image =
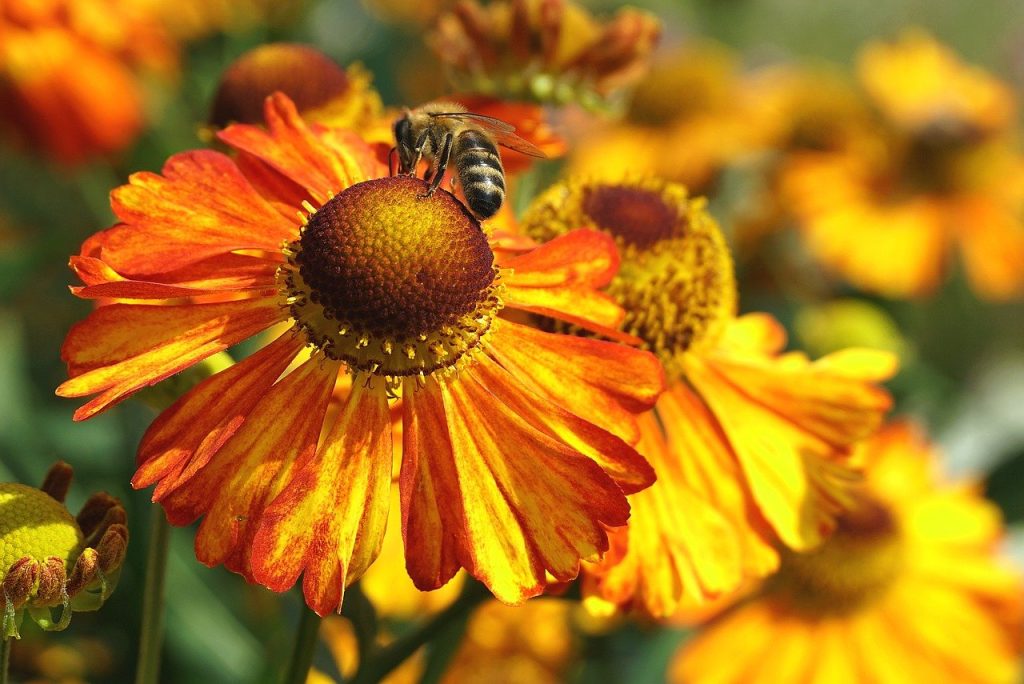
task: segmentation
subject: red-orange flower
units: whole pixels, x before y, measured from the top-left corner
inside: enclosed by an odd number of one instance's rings
[[[654,473],[627,442],[637,437],[634,415],[650,407],[663,387],[660,367],[653,355],[626,346],[541,332],[498,315],[503,308],[539,311],[612,335],[623,311],[596,289],[609,281],[617,265],[617,253],[609,238],[583,230],[496,265],[486,235],[464,207],[445,191],[423,198],[424,182],[410,177],[376,178],[383,171],[368,146],[352,133],[304,124],[287,98],[279,94],[267,99],[266,128],[239,124],[223,130],[218,137],[239,152],[236,160],[208,150],[172,156],[160,174],[139,173],[111,195],[120,224],[89,239],[71,264],[84,283],[77,296],[111,300],[71,330],[63,348],[71,378],[57,390],[62,397],[97,395],[75,413],[86,419],[138,391],[279,322],[291,322],[293,330],[226,370],[202,382],[157,418],[142,440],[134,487],[156,485],[154,496],[176,525],[203,518],[196,539],[197,558],[210,565],[221,564],[277,591],[289,588],[302,573],[307,603],[321,615],[340,607],[345,586],[359,577],[378,554],[387,518],[392,467],[390,399],[401,397],[403,448],[400,483],[407,569],[419,589],[439,588],[463,566],[507,603],[541,593],[547,574],[564,581],[577,575],[581,558],[595,557],[607,548],[606,526],[624,525],[629,510],[624,494],[650,485]],[[336,384],[351,373],[351,391],[333,421],[324,417]]]
[[[19,146],[35,150],[65,163],[78,163],[92,156],[117,152],[132,142],[143,126],[142,92],[135,70],[140,67],[165,70],[174,64],[174,54],[159,24],[149,15],[121,0],[53,0],[41,3],[22,0],[5,0],[0,9],[0,129]]]
[[[665,364],[669,385],[652,413],[641,417],[639,451],[652,462],[659,480],[650,488],[629,497],[634,513],[628,526],[614,530],[612,550],[600,564],[589,566],[585,593],[593,606],[638,608],[657,617],[696,607],[778,567],[778,545],[803,550],[818,546],[835,527],[835,517],[847,504],[856,475],[850,456],[851,445],[878,427],[891,399],[877,384],[895,372],[895,359],[888,353],[848,349],[813,362],[800,353],[783,353],[785,334],[781,326],[765,313],[735,317],[736,291],[730,254],[702,199],[689,199],[683,186],[654,179],[610,183],[574,181],[559,183],[538,198],[524,217],[524,229],[539,239],[551,239],[573,226],[594,226],[614,237],[623,254],[622,268],[606,289],[626,311],[623,330],[640,338]]]

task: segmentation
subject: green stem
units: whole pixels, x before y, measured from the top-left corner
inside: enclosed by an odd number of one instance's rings
[[[149,546],[147,552],[147,565],[142,608],[142,621],[140,635],[139,657],[135,680],[136,684],[156,684],[159,680],[159,675],[163,630],[164,592],[166,574],[170,527],[160,506],[153,506],[151,513]]]
[[[360,664],[359,668],[349,684],[372,684],[380,681],[435,636],[444,632],[446,628],[464,617],[490,594],[478,583],[469,581],[456,601],[447,608],[409,633],[376,652]]]
[[[303,603],[301,610],[300,620],[290,661],[283,680],[283,684],[304,684],[307,680],[309,672],[317,646],[321,618]]]
[[[11,647],[14,638],[2,638],[0,641],[0,684],[7,684],[9,680],[9,667]]]

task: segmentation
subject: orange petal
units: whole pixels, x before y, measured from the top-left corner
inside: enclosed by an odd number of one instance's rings
[[[742,580],[740,539],[736,526],[686,482],[678,462],[680,457],[669,447],[653,414],[645,414],[639,418],[642,435],[638,448],[652,461],[659,479],[651,488],[628,497],[633,512],[626,531],[628,538],[625,555],[614,564],[599,564],[590,570],[601,577],[596,584],[600,597],[617,605],[634,606],[655,617],[666,617],[676,612],[681,604],[698,605],[736,589]]]
[[[617,344],[567,335],[547,333],[501,319],[492,338],[489,353],[533,391],[632,444],[639,438],[634,416],[652,407],[659,394],[664,390],[664,374],[658,359],[650,353]]]
[[[412,428],[406,440],[407,460],[403,465],[403,500],[415,505],[423,496],[412,496],[430,485],[436,494],[454,497],[423,512],[413,509],[406,514],[407,558],[456,559],[505,603],[518,603],[543,591],[547,572],[558,581],[568,581],[578,575],[580,559],[603,553],[609,546],[603,525],[623,525],[628,515],[628,504],[618,487],[595,463],[530,427],[478,382],[471,372],[446,386],[433,383],[406,398],[413,413],[434,412],[428,421],[436,425],[444,412],[449,438],[452,469],[424,463],[435,456],[413,440],[418,431]],[[418,587],[425,588],[444,574],[438,565],[409,560],[409,571]]]
[[[507,260],[501,266],[512,269],[513,273],[506,280],[507,284],[517,287],[546,287],[577,284],[600,288],[610,283],[619,269],[620,257],[613,239],[604,233],[592,230],[580,229],[569,232],[526,253]]]
[[[151,385],[280,321],[286,314],[274,297],[222,303],[169,306],[148,306],[117,304],[101,307],[71,329],[62,347],[62,357],[68,365],[70,379],[56,389],[59,396],[78,397],[97,393],[101,394],[77,410],[74,416],[75,420],[87,419],[142,388]]]
[[[1024,294],[1024,227],[1018,213],[997,201],[986,197],[970,197],[951,207],[954,212],[953,223],[958,228],[957,235],[962,249],[964,265],[973,288],[980,296],[994,300],[1005,300]]]
[[[212,286],[189,284],[167,284],[160,282],[128,279],[122,276],[99,259],[72,256],[69,265],[86,286],[70,288],[76,296],[87,299],[126,299],[130,300],[169,299],[235,292],[260,288],[271,290],[275,287],[276,264],[261,260],[256,263],[257,268],[249,272],[261,276],[254,279],[242,280],[227,274]],[[250,262],[254,260],[242,258]],[[223,255],[230,257],[238,255]]]
[[[302,342],[287,332],[275,341],[242,361],[209,378],[190,390],[157,417],[147,430],[140,443],[137,455],[138,469],[132,480],[132,486],[139,489],[160,481],[152,497],[157,502],[205,466],[211,458],[240,427],[254,407],[302,348]]]
[[[486,357],[482,357],[473,371],[482,384],[500,401],[535,429],[557,439],[574,450],[595,461],[628,494],[649,487],[655,480],[655,473],[650,464],[634,449],[622,440],[603,429],[584,420],[529,390],[504,369]]]
[[[253,542],[253,575],[256,581],[275,591],[284,591],[294,584],[300,573],[304,573],[303,588],[307,604],[320,616],[340,609],[345,588],[363,574],[379,553],[388,517],[392,459],[390,414],[384,389],[372,390],[356,383],[345,407],[316,456],[298,470],[263,514]]]
[[[232,125],[218,133],[218,137],[236,149],[244,151],[261,160],[285,177],[306,189],[314,201],[322,205],[340,191],[368,178],[363,165],[372,155],[362,141],[354,136],[334,140],[335,144],[326,146],[301,118],[291,100],[283,93],[276,93],[267,98],[264,109],[267,128],[245,124]]]
[[[254,408],[241,427],[196,475],[168,494],[161,502],[173,524],[186,524],[205,514],[195,540],[197,560],[211,566],[222,563],[229,569],[251,578],[250,557],[252,540],[265,507],[280,492],[295,470],[305,464],[314,455],[339,366],[335,362],[321,368],[321,359],[311,359],[291,372],[271,388]]]
[[[717,344],[718,348],[738,353],[746,352],[764,355],[771,355],[781,352],[785,347],[787,340],[787,335],[784,327],[772,316],[766,313],[751,313],[737,317],[728,324]]]
[[[282,241],[298,237],[295,224],[286,220],[262,197],[255,191],[230,158],[214,151],[192,151],[175,155],[166,162],[161,175],[145,172],[133,174],[128,183],[111,192],[111,206],[123,224],[103,232],[101,258],[118,272],[136,274],[164,273],[212,256],[242,249],[259,249],[278,252]]]

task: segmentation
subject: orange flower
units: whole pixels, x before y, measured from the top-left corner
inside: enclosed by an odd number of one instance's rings
[[[233,123],[262,123],[264,100],[277,91],[285,93],[293,102],[305,120],[318,122],[330,127],[351,129],[358,132],[367,141],[394,144],[390,125],[396,115],[386,116],[380,96],[371,85],[372,77],[360,64],[353,64],[344,70],[324,53],[310,46],[294,43],[269,43],[250,50],[235,60],[224,72],[214,96],[209,123],[218,128]]]
[[[499,0],[483,6],[474,0],[460,0],[451,11],[440,16],[428,42],[448,71],[449,79],[457,91],[496,96],[506,99],[528,99],[544,103],[577,102],[588,108],[605,106],[620,97],[623,89],[644,73],[650,55],[660,35],[660,23],[653,15],[633,8],[623,8],[607,23],[601,24],[582,7],[571,0]]]
[[[1015,109],[1009,89],[984,72],[960,63],[951,52],[921,33],[909,33],[893,46],[867,45],[860,61],[860,80],[881,117],[881,125],[861,135],[848,149],[794,153],[782,172],[780,183],[784,203],[796,217],[810,249],[822,262],[859,287],[893,297],[925,296],[941,283],[955,247],[959,247],[968,279],[979,296],[1002,300],[1024,294],[1024,160],[1010,126]]]
[[[125,0],[53,0],[43,3],[20,0],[6,0],[0,7],[0,102],[0,130],[21,147],[34,150],[67,164],[79,163],[93,156],[119,152],[133,142],[143,125],[142,91],[135,71],[140,67],[168,72],[175,62],[174,51],[152,16],[138,11]]]
[[[623,255],[622,267],[606,290],[626,311],[623,330],[642,339],[664,362],[670,384],[651,415],[642,416],[639,448],[659,474],[654,487],[629,497],[634,511],[628,527],[616,529],[611,553],[588,569],[587,601],[594,607],[632,606],[661,617],[734,590],[742,581],[769,573],[778,565],[777,543],[802,551],[819,545],[835,527],[835,517],[849,500],[855,476],[849,446],[876,429],[890,404],[889,396],[875,384],[894,373],[895,360],[889,353],[845,349],[813,363],[800,353],[782,353],[786,335],[779,324],[763,313],[735,318],[736,294],[730,254],[702,199],[690,200],[680,185],[654,180],[602,184],[574,181],[558,184],[536,200],[523,220],[524,230],[539,240],[553,239],[573,226],[593,226],[614,237]]]
[[[859,506],[841,516],[836,534],[817,551],[805,554],[785,553],[779,573],[748,598],[712,624],[677,656],[669,680],[681,682],[861,682],[1008,683],[1020,680],[1021,629],[1024,625],[1024,590],[1019,574],[995,556],[1002,532],[998,511],[978,495],[976,486],[942,484],[935,475],[936,454],[915,429],[905,423],[895,423],[859,448],[867,473]]]
[[[486,235],[464,207],[443,190],[424,198],[425,182],[409,177],[378,178],[382,168],[363,141],[347,131],[305,125],[288,99],[278,93],[267,100],[266,129],[240,123],[219,133],[220,140],[238,150],[237,161],[212,151],[187,152],[170,158],[161,175],[140,172],[111,196],[120,224],[89,239],[71,265],[83,281],[78,297],[115,299],[72,329],[63,347],[71,378],[57,390],[64,397],[98,395],[76,412],[76,420],[90,417],[136,392],[281,321],[294,328],[241,362],[197,385],[157,419],[141,441],[135,487],[157,484],[154,494],[174,524],[188,524],[205,515],[196,538],[197,557],[209,565],[221,564],[279,592],[303,576],[307,603],[321,615],[340,607],[344,587],[362,575],[378,554],[388,515],[392,465],[389,399],[401,395],[403,446],[400,485],[407,569],[419,589],[440,588],[463,566],[505,602],[519,602],[544,590],[546,572],[562,581],[576,576],[581,558],[595,557],[607,548],[605,526],[623,525],[629,512],[624,494],[650,485],[654,472],[625,441],[636,438],[634,415],[651,407],[663,385],[656,357],[625,346],[541,332],[498,315],[504,309],[539,311],[611,334],[623,311],[595,289],[610,280],[618,262],[613,243],[598,233],[580,231],[496,266]],[[351,373],[351,392],[331,424],[323,418],[336,384]]]

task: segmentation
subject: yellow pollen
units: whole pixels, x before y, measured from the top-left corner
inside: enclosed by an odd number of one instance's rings
[[[554,185],[531,205],[521,221],[525,232],[542,243],[581,226],[603,230],[615,239],[622,257],[620,271],[606,291],[627,311],[622,329],[643,339],[646,347],[657,354],[670,369],[682,353],[713,344],[729,319],[735,314],[736,290],[731,257],[721,232],[707,211],[704,199],[689,199],[683,186],[658,179],[628,180],[613,184],[572,180]]]
[[[289,245],[292,253],[278,275],[282,298],[310,343],[332,359],[343,361],[354,370],[395,378],[450,369],[481,344],[502,304],[493,253],[479,224],[457,199],[442,189],[426,198],[427,183],[410,177],[392,177],[356,184],[333,198],[309,216],[299,239]]]
[[[814,616],[841,615],[860,609],[865,603],[881,597],[897,576],[902,566],[904,548],[896,520],[884,505],[867,498],[858,509],[843,515],[834,534],[818,549],[805,553],[784,552],[779,572],[766,585],[765,592],[786,601],[794,608]]]
[[[2,483],[0,487],[0,581],[14,563],[27,556],[41,562],[52,555],[63,559],[67,568],[80,552],[83,538],[77,523],[65,507],[40,489],[14,483]]]

